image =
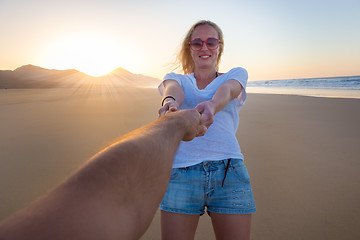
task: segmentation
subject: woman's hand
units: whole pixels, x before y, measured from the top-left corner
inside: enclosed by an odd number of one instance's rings
[[[171,99],[166,99],[166,101],[165,101],[163,106],[159,109],[158,114],[159,112],[159,116],[161,116],[165,114],[170,112],[174,112],[179,110],[179,105],[175,100]]]
[[[215,104],[213,100],[208,100],[210,101],[205,101],[197,105],[195,108],[201,115],[200,122],[200,124],[204,126],[208,129],[214,121],[214,116],[216,112],[216,108]]]

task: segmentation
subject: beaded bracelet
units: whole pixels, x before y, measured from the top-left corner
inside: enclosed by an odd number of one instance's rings
[[[165,97],[164,97],[162,101],[161,106],[163,106],[166,99],[170,98],[174,100],[175,101],[177,100],[172,96],[167,96]]]

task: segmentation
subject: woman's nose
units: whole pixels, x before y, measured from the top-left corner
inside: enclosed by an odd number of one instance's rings
[[[200,50],[209,50],[206,44],[206,42],[203,42],[202,46]]]

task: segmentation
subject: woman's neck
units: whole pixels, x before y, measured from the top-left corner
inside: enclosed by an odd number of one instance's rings
[[[217,73],[216,69],[212,69],[214,70],[205,70],[207,71],[201,70],[195,70],[194,72],[194,76],[195,78],[199,89],[203,89],[204,88],[209,84],[218,76],[218,71]]]

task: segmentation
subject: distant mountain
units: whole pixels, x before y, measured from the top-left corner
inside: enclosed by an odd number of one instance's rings
[[[87,75],[78,71],[73,69],[69,70],[52,70],[43,68],[29,64],[18,68],[12,71],[10,70],[0,71],[0,88],[43,88],[66,87],[70,87],[74,84],[76,80],[84,78]]]
[[[109,74],[101,77],[93,77],[85,74],[74,69],[64,70],[47,69],[29,64],[20,67],[12,71],[10,70],[0,70],[0,89],[9,89],[16,88],[14,89],[39,88],[62,88],[75,87],[87,85],[95,86],[99,85],[104,86],[124,87],[128,86],[137,87],[155,87],[160,83],[159,79],[137,74],[134,74],[122,68],[118,68]]]

